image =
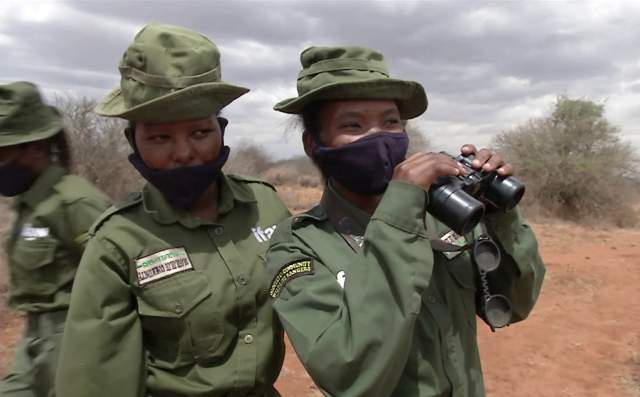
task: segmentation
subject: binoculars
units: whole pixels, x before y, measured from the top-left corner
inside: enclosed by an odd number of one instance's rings
[[[485,212],[485,204],[504,211],[508,211],[518,204],[525,192],[525,187],[523,183],[513,176],[499,176],[496,171],[486,172],[473,169],[471,164],[475,157],[471,155],[454,157],[444,152],[440,152],[451,157],[463,165],[467,175],[438,177],[428,192],[429,200],[427,211],[457,233],[462,235],[468,233],[479,223]]]

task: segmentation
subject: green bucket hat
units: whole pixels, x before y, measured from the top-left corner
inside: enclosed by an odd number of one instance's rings
[[[28,82],[14,82],[4,85],[0,85],[0,147],[16,145],[46,139],[55,135],[61,131],[63,127],[62,119],[57,109],[44,103],[36,86]]]
[[[389,99],[397,101],[402,119],[410,119],[418,116],[426,110],[428,103],[426,94],[423,87],[417,82],[390,78],[383,54],[372,49],[360,47],[310,47],[303,51],[300,56],[302,67],[297,80],[298,97],[286,99],[275,105],[274,109],[285,113],[298,114],[302,112],[306,106],[316,101],[352,99]]]
[[[126,50],[119,65],[121,77],[120,87],[109,93],[96,107],[96,113],[109,117],[118,117],[137,122],[168,122],[202,118],[213,114],[250,90],[223,82],[221,78],[220,52],[214,43],[200,33],[180,27],[151,23],[144,27],[135,37],[133,42]]]

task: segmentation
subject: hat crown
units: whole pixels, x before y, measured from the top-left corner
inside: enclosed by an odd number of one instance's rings
[[[56,109],[45,104],[36,86],[29,82],[21,81],[0,85],[0,146],[12,145],[46,138],[58,132],[62,127],[61,118]]]
[[[310,47],[301,53],[300,59],[303,68],[298,75],[297,87],[299,96],[308,92],[330,84],[359,82],[368,80],[389,78],[388,70],[382,53],[375,50],[363,47]]]
[[[141,104],[174,91],[198,84],[221,82],[220,53],[216,45],[205,36],[195,31],[175,26],[152,23],[143,28],[135,37],[133,42],[124,53],[119,66],[121,77],[121,88],[124,101],[131,107]]]

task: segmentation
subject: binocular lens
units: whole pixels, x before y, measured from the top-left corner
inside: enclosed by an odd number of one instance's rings
[[[502,295],[491,295],[485,302],[485,313],[486,319],[490,326],[494,328],[501,328],[510,324],[512,313],[511,305],[508,299]]]
[[[430,213],[443,222],[458,234],[465,234],[471,231],[479,222],[484,214],[484,205],[455,184],[442,185],[429,191],[429,205],[427,209]]]
[[[473,247],[472,253],[472,257],[479,269],[486,272],[490,272],[493,271],[499,267],[501,260],[501,255],[498,247],[490,238],[477,239]]]
[[[515,207],[521,200],[525,192],[525,185],[516,178],[512,176],[507,177],[496,175],[491,182],[485,194],[486,199],[502,210],[507,211]]]

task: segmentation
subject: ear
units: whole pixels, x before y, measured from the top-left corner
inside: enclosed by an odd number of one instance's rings
[[[304,131],[302,137],[303,144],[304,150],[307,156],[311,158],[313,158],[312,154],[316,143],[314,138],[310,132]]]

